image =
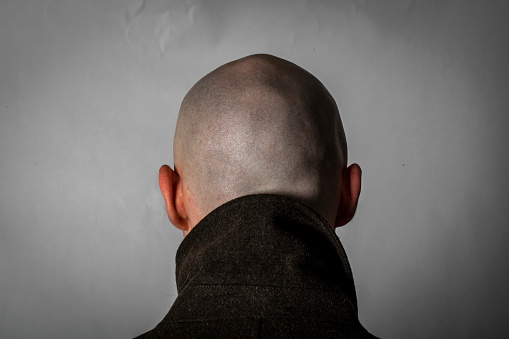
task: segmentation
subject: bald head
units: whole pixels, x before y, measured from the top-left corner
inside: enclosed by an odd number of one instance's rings
[[[179,114],[174,141],[175,172],[181,177],[183,193],[202,217],[225,202],[247,194],[264,193],[280,194],[295,198],[311,206],[330,221],[335,216],[340,198],[342,173],[347,161],[346,140],[338,110],[333,98],[320,81],[308,72],[288,61],[270,55],[253,55],[226,64],[211,72],[196,83],[184,98]]]

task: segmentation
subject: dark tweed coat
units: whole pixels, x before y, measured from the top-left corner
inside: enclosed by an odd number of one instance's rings
[[[137,338],[274,338],[278,337],[327,338],[373,338],[358,321],[355,289],[349,264],[343,248],[333,229],[318,213],[298,201],[278,195],[260,194],[241,197],[224,204],[205,217],[185,238],[179,248],[176,257],[176,275],[178,296],[167,315],[156,327]]]

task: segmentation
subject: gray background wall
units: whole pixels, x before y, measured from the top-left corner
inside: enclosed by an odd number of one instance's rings
[[[122,338],[135,336],[157,325],[175,299],[174,256],[183,235],[168,222],[158,187],[158,168],[164,163],[172,164],[172,136],[181,99],[196,80],[221,64],[252,53],[271,53],[290,60],[311,71],[328,87],[340,106],[349,143],[350,159],[363,167],[363,190],[357,216],[352,223],[337,231],[350,257],[356,279],[361,321],[372,333],[389,338],[509,337],[507,263],[509,163],[506,149],[509,101],[509,2],[503,1],[304,1],[94,0],[1,0],[0,11],[0,338]]]

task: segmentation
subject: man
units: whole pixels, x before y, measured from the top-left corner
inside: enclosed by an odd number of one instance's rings
[[[356,163],[347,167],[347,152],[345,135],[335,101],[323,85],[310,73],[290,62],[270,55],[253,55],[223,65],[198,81],[184,98],[179,114],[174,141],[174,171],[167,164],[160,168],[159,180],[169,219],[185,236],[176,256],[176,275],[178,296],[166,317],[151,331],[139,338],[196,337],[353,337],[357,338],[372,337],[358,321],[356,295],[349,263],[334,228],[348,224],[355,212],[361,187],[361,169]]]

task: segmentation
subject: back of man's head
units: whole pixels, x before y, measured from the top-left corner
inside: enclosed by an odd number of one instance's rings
[[[260,193],[280,194],[295,198],[309,205],[321,214],[334,226],[341,196],[343,171],[347,162],[346,140],[336,103],[322,83],[307,71],[288,61],[269,55],[252,55],[221,66],[204,77],[194,85],[183,100],[179,114],[174,141],[175,177],[172,185],[180,184],[181,206],[174,202],[183,214],[196,213],[194,224],[215,208],[228,201],[244,195]],[[174,196],[179,191],[174,187]]]

